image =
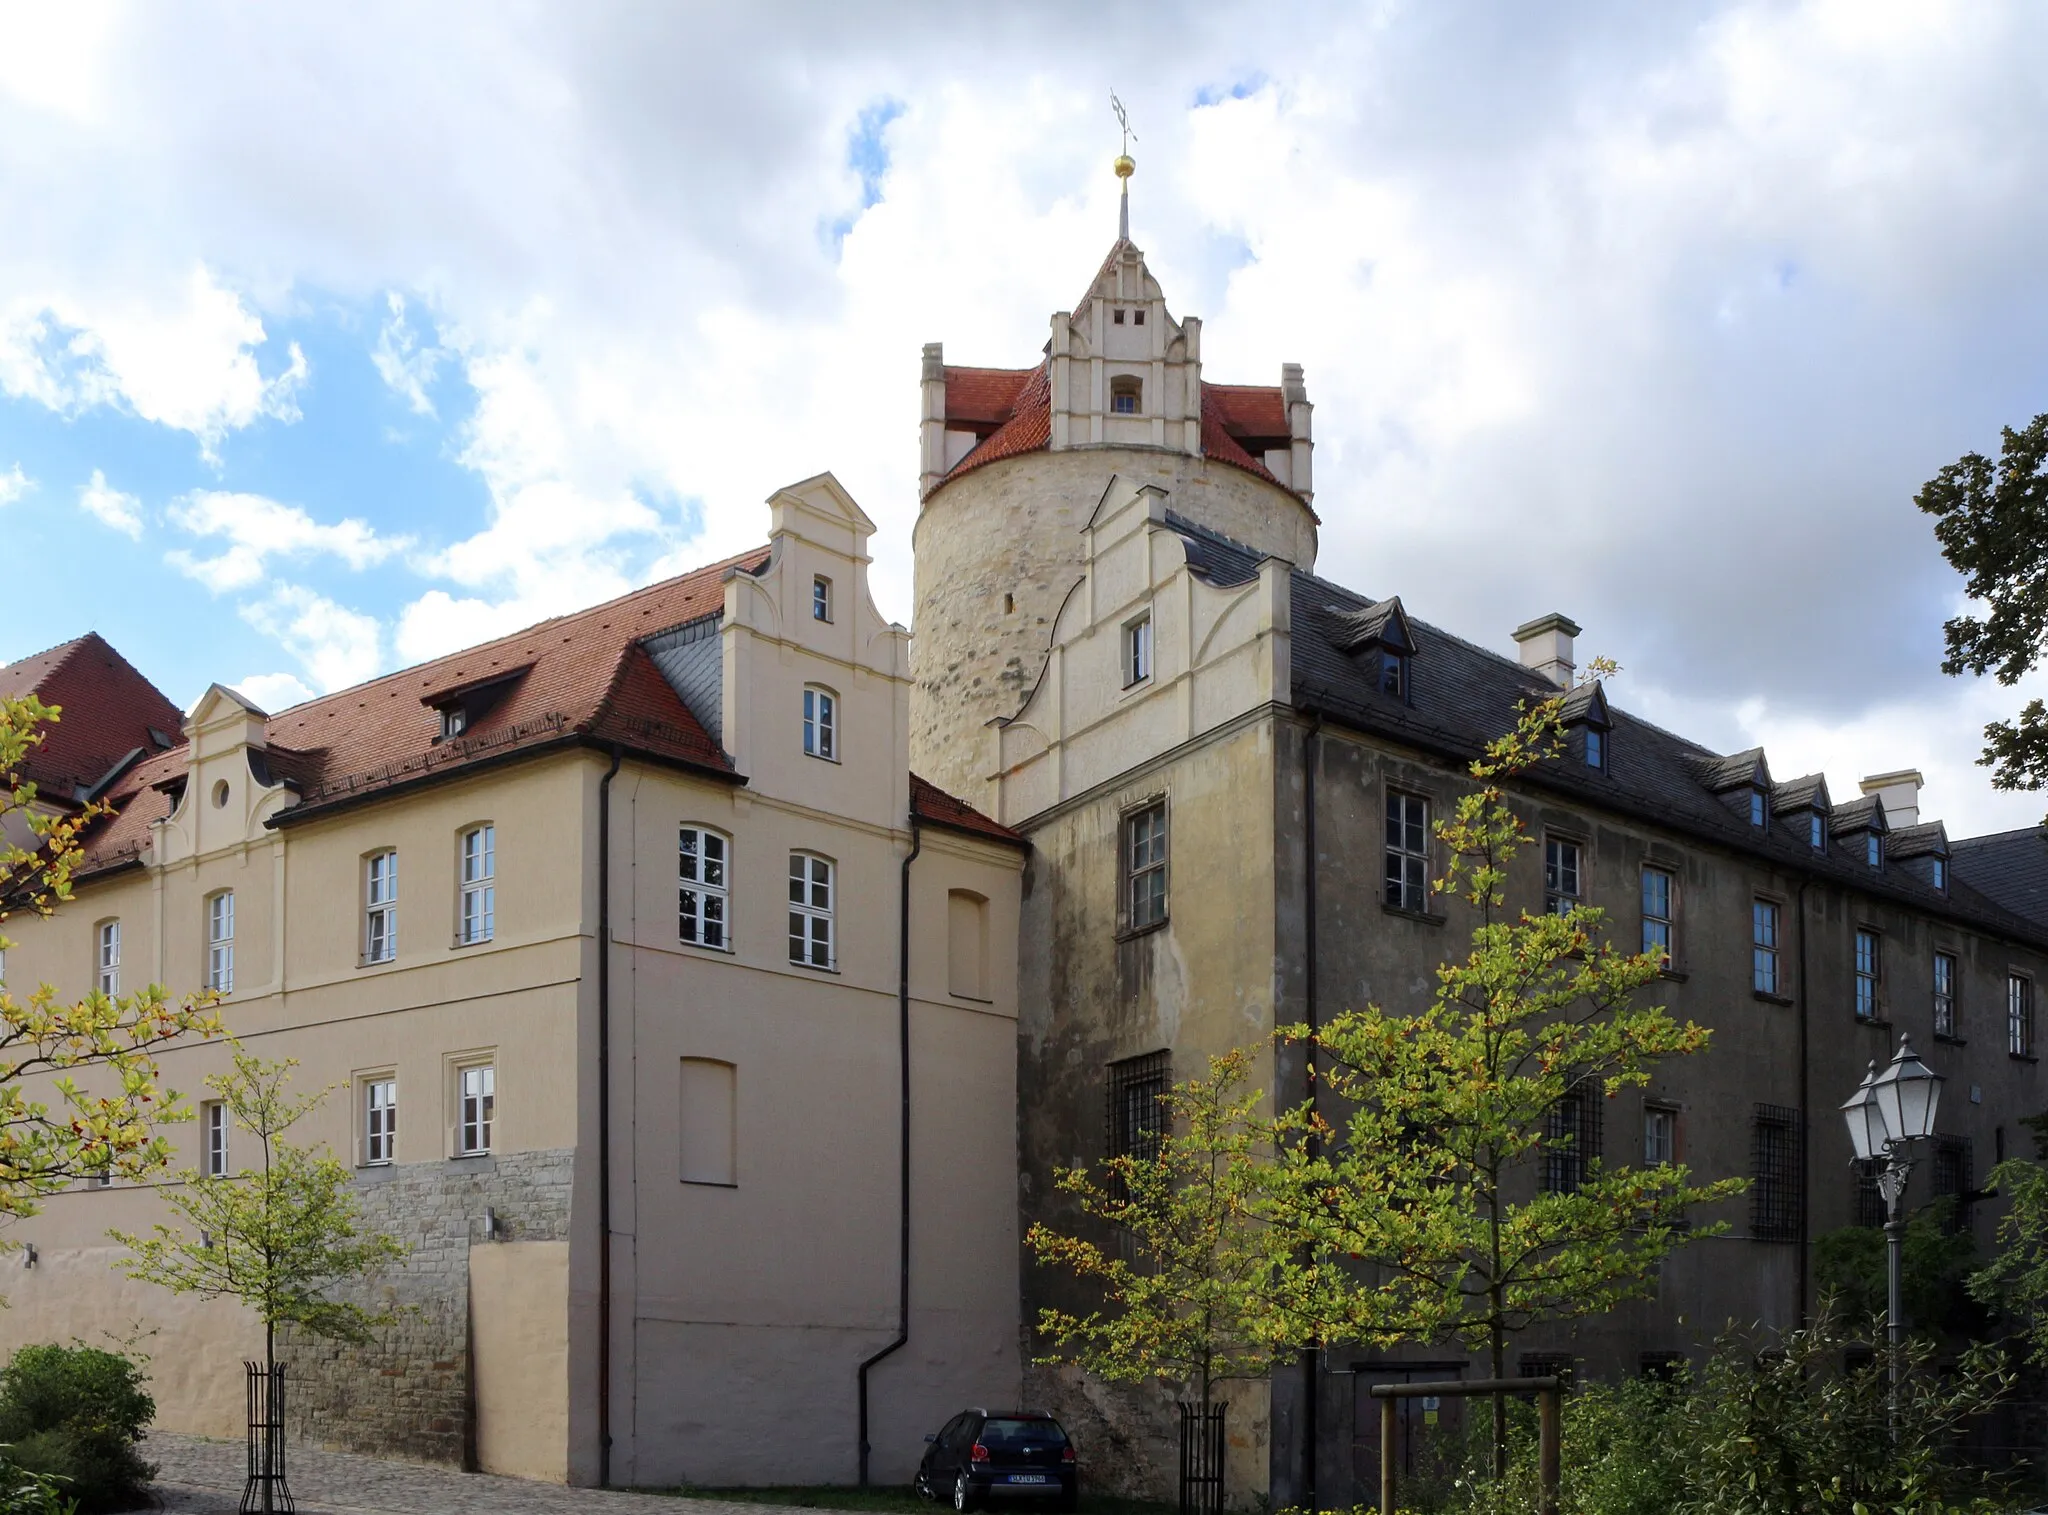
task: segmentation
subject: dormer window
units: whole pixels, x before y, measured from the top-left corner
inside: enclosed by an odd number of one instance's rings
[[[467,727],[467,711],[461,704],[443,707],[441,714],[440,740],[446,740],[461,736]]]
[[[1137,377],[1119,376],[1111,380],[1111,412],[1115,414],[1136,415],[1141,413],[1142,383]]]
[[[814,620],[826,623],[832,622],[832,582],[824,576],[816,576],[813,581],[812,592],[812,613]]]
[[[1946,857],[1937,854],[1931,860],[1931,881],[1936,889],[1946,893],[1948,885],[1948,862]]]
[[[1604,769],[1605,755],[1605,733],[1597,727],[1587,726],[1584,733],[1583,755],[1587,766],[1596,769]]]
[[[1768,801],[1765,792],[1760,788],[1755,788],[1750,791],[1749,804],[1749,819],[1752,826],[1762,828],[1768,825]]]
[[[1883,847],[1881,834],[1873,830],[1866,834],[1866,855],[1868,866],[1874,869],[1882,867]]]
[[[1396,699],[1405,700],[1407,695],[1406,658],[1399,652],[1383,647],[1381,651],[1380,692]]]
[[[1815,810],[1809,813],[1809,837],[1811,846],[1818,851],[1824,851],[1826,847],[1826,830],[1825,819],[1820,811]]]

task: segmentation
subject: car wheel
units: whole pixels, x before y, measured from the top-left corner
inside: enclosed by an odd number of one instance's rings
[[[956,1511],[964,1512],[972,1510],[975,1505],[974,1493],[967,1474],[963,1471],[957,1475],[953,1492],[953,1506]]]

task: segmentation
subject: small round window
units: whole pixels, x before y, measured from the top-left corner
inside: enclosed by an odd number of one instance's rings
[[[216,781],[212,789],[212,801],[217,808],[225,808],[228,802],[230,793],[230,787],[227,780],[222,779]]]

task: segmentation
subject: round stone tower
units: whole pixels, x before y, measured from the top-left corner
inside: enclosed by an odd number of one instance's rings
[[[920,516],[916,526],[911,759],[914,770],[972,804],[990,805],[991,720],[1017,712],[1043,667],[1059,607],[1085,571],[1083,529],[1114,478],[1165,489],[1168,509],[1188,521],[1308,570],[1315,561],[1317,520],[1311,508],[1311,411],[1299,365],[1284,365],[1279,387],[1219,385],[1202,380],[1199,319],[1173,320],[1139,249],[1121,236],[1077,309],[1053,314],[1045,359],[1034,369],[948,367],[936,342],[924,347]]]

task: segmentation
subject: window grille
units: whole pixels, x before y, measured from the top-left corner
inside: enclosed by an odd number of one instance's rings
[[[1799,1110],[1760,1103],[1755,1106],[1752,1129],[1751,1233],[1755,1239],[1771,1241],[1797,1240],[1803,1200],[1801,1189],[1801,1116]]]
[[[1162,801],[1131,814],[1125,821],[1125,908],[1127,929],[1137,930],[1163,923],[1167,917],[1167,812]]]
[[[389,850],[370,856],[365,863],[365,916],[363,950],[364,960],[370,964],[395,960],[397,930],[396,907],[398,882],[396,852]]]
[[[2012,1056],[2032,1056],[2034,1026],[2032,980],[2019,975],[2008,975],[2008,1048]]]
[[[1958,1035],[1956,1009],[1957,958],[1951,953],[1935,952],[1933,960],[1933,1030],[1937,1037],[1954,1037]]]
[[[679,834],[679,935],[681,942],[722,950],[729,947],[729,842],[721,833],[695,827],[682,827]]]
[[[495,826],[483,824],[464,831],[461,840],[460,867],[460,940],[464,946],[490,941],[494,935],[495,915]]]
[[[364,1161],[369,1164],[386,1164],[394,1160],[397,1117],[397,1084],[395,1079],[372,1079],[365,1083],[365,1132]]]
[[[1972,1219],[1970,1196],[1974,1193],[1973,1170],[1973,1146],[1970,1137],[1936,1133],[1930,1140],[1930,1165],[1933,1195],[1937,1199],[1950,1198],[1954,1200],[1943,1220],[1944,1233],[1951,1236],[1970,1231]]]
[[[1881,967],[1881,946],[1877,932],[1859,929],[1855,938],[1855,1015],[1858,1021],[1876,1020],[1878,1016]]]
[[[1574,1085],[1554,1104],[1546,1115],[1542,1181],[1545,1192],[1566,1194],[1579,1191],[1602,1154],[1603,1101],[1597,1080]]]
[[[1673,960],[1674,922],[1674,877],[1668,870],[1652,867],[1644,867],[1641,878],[1642,947],[1643,953],[1658,952],[1667,965]]]
[[[1557,838],[1545,838],[1545,908],[1548,913],[1563,915],[1582,904],[1581,848],[1578,842]]]
[[[1682,1352],[1666,1350],[1662,1351],[1647,1351],[1639,1354],[1638,1369],[1640,1377],[1657,1382],[1668,1383],[1676,1381],[1685,1370],[1687,1359]]]
[[[1428,801],[1423,797],[1390,790],[1386,803],[1384,893],[1385,903],[1399,909],[1420,912],[1426,909],[1428,880]]]
[[[1164,1050],[1108,1064],[1107,1156],[1151,1160],[1159,1155],[1168,1117],[1162,1101],[1171,1085],[1171,1054]]]
[[[233,991],[235,916],[233,891],[225,891],[211,897],[208,903],[208,951],[206,989],[223,995],[229,994]]]
[[[1775,995],[1780,993],[1779,954],[1780,926],[1780,908],[1775,902],[1755,899],[1752,904],[1752,931],[1753,989],[1759,993]]]
[[[803,692],[803,743],[806,754],[829,760],[836,760],[836,700],[830,692],[815,688],[806,688]]]
[[[459,1109],[457,1153],[464,1156],[482,1155],[491,1151],[495,1118],[495,1069],[490,1064],[459,1069]]]
[[[1854,1159],[1853,1166],[1855,1226],[1880,1229],[1887,1221],[1887,1207],[1877,1181],[1886,1164],[1883,1158]]]
[[[1551,1352],[1526,1352],[1519,1355],[1516,1376],[1523,1378],[1557,1377],[1568,1384],[1573,1377],[1577,1359],[1572,1354]]]
[[[829,860],[802,853],[791,853],[789,868],[788,948],[790,963],[821,969],[834,968],[834,866]]]
[[[118,995],[120,991],[121,925],[117,919],[101,923],[97,934],[96,985],[99,991],[110,996]]]

